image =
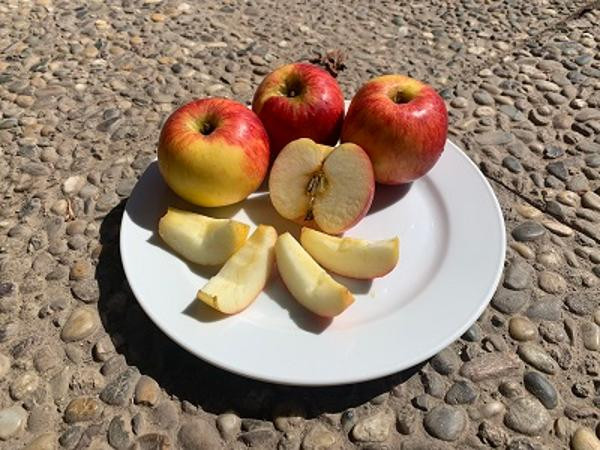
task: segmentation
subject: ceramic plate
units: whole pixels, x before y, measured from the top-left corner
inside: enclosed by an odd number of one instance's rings
[[[261,223],[274,225],[280,233],[288,230],[298,238],[299,227],[278,216],[270,204],[268,192],[259,191],[235,206],[213,209],[201,209],[187,204],[172,193],[161,179],[156,161],[145,171],[128,200],[122,221],[120,242],[123,264],[128,281],[141,306],[156,325],[181,346],[209,363],[242,375],[271,382],[298,385],[331,385],[365,381],[406,369],[427,359],[457,339],[481,314],[491,298],[501,275],[505,254],[505,228],[499,204],[488,182],[465,154],[451,142],[447,142],[441,158],[426,176],[404,188],[378,186],[370,213],[346,235],[371,239],[400,236],[400,262],[390,274],[372,281],[358,281],[335,276],[354,293],[356,302],[329,324],[318,319],[295,302],[277,276],[273,277],[254,303],[238,315],[222,316],[195,299],[196,291],[218,270],[188,264],[168,250],[156,233],[157,223],[169,205],[220,217],[231,217],[254,226]]]

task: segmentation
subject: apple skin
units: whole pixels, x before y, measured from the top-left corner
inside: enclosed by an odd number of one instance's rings
[[[244,199],[258,188],[267,174],[270,158],[268,135],[258,117],[244,105],[229,99],[219,98],[206,98],[193,101],[184,105],[172,113],[163,126],[159,139],[158,154],[159,169],[168,186],[183,199],[200,206],[215,207],[236,203]]]
[[[339,138],[344,116],[344,96],[338,83],[328,72],[314,65],[306,63],[292,63],[278,68],[265,77],[255,92],[251,109],[259,116],[265,127],[270,139],[271,152],[273,157],[288,143],[299,138],[306,137],[320,144],[335,145]],[[294,90],[294,96],[287,96]]]
[[[433,167],[441,155],[446,141],[448,126],[447,110],[443,99],[433,88],[417,80],[401,75],[385,75],[373,79],[364,84],[352,99],[343,126],[341,137],[341,142],[352,142],[365,149],[373,164],[376,181],[382,184],[395,185],[411,182],[423,176]]]

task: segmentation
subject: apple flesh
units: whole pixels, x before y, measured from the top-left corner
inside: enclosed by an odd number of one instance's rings
[[[269,136],[272,155],[276,156],[279,151],[290,142],[302,137],[307,137],[319,143],[333,145],[338,141],[344,116],[344,97],[336,80],[325,70],[308,63],[294,63],[280,67],[266,76],[257,89],[253,99],[252,108],[262,121]]]
[[[212,277],[202,289],[198,291],[197,298],[209,306],[225,314],[233,314],[241,311],[251,304],[262,290],[273,270],[275,257],[274,248],[277,238],[277,233],[273,227],[260,224],[254,232],[237,252],[230,258],[216,275]]]
[[[270,198],[275,209],[285,218],[301,223],[315,223],[321,230],[336,235],[351,227],[366,215],[370,207],[374,193],[374,175],[368,155],[358,146],[351,143],[343,144],[335,148],[318,144],[306,137],[289,143],[280,153],[274,162],[269,179]]]
[[[433,88],[417,80],[401,75],[385,75],[371,80],[361,87],[351,101],[343,127],[341,137],[341,142],[352,142],[363,148],[369,155],[373,164],[376,181],[383,184],[397,185],[413,181],[427,173],[438,160],[443,150],[447,136],[448,122],[447,110],[443,99]]]
[[[158,162],[160,171],[167,185],[179,196],[196,205],[212,207],[223,206],[239,202],[257,189],[265,178],[270,160],[268,137],[264,128],[257,116],[242,104],[229,99],[215,98],[208,98],[193,101],[177,109],[166,121],[160,135],[158,151]]]
[[[165,243],[177,253],[190,262],[202,265],[221,265],[244,244],[249,231],[249,226],[240,222],[230,219],[218,219],[169,207],[167,213],[159,220],[158,232]]]
[[[373,241],[348,237],[335,237],[309,228],[303,227],[301,232],[300,241],[305,250],[324,268],[343,276],[360,279],[371,279],[383,276],[391,271],[397,265],[399,257],[399,241],[397,237],[390,239]]]
[[[279,273],[287,288],[297,301],[309,310],[320,316],[331,318],[340,314],[354,302],[354,297],[346,287],[337,282],[322,268],[315,261],[289,233],[285,233],[277,239],[275,247],[277,266]]]

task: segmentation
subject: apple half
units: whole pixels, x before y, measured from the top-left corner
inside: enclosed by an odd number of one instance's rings
[[[169,207],[167,213],[159,220],[158,233],[165,243],[177,253],[190,262],[203,265],[218,265],[222,264],[243,245],[246,240],[250,227],[243,223],[230,219],[218,219],[191,212]]]
[[[285,218],[304,224],[314,223],[326,233],[338,234],[353,226],[365,216],[372,203],[375,187],[374,173],[369,157],[360,147],[352,143],[346,143],[334,148],[329,146],[318,144],[306,137],[291,142],[283,148],[275,160],[269,178],[269,186],[271,202],[279,214]]]
[[[273,270],[275,257],[274,248],[277,238],[277,232],[273,227],[260,224],[254,232],[243,245],[225,264],[216,275],[211,278],[203,288],[198,291],[197,298],[209,306],[225,314],[233,314],[241,311],[251,304],[262,290]]]
[[[351,292],[344,286],[336,281],[311,257],[291,234],[285,232],[277,240],[275,247],[277,266],[280,275],[287,288],[297,301],[309,310],[320,316],[331,318],[340,314],[355,301]]]
[[[303,227],[301,231],[300,242],[310,255],[324,268],[343,276],[360,279],[370,279],[383,276],[391,271],[397,265],[399,258],[399,241],[397,237],[391,239],[374,241],[349,237],[335,237],[309,228]]]

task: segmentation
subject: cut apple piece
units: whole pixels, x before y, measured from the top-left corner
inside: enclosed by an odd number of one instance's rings
[[[306,137],[294,141],[285,146],[274,161],[269,180],[270,197],[273,205],[280,215],[288,219],[305,224],[313,221],[323,231],[333,234],[338,234],[351,227],[364,217],[370,208],[374,193],[375,185],[373,169],[368,155],[356,144],[346,143],[334,148],[318,144]]]
[[[399,257],[399,238],[395,238],[384,240],[372,241],[348,237],[335,237],[303,226],[300,239],[302,245],[319,264],[325,268],[340,275],[360,279],[370,279],[383,276],[391,271],[397,264]]]
[[[159,221],[158,232],[162,239],[176,252],[190,262],[203,265],[218,265],[222,264],[243,245],[247,237],[250,227],[243,223],[230,219],[218,219],[170,207],[167,212]]]
[[[277,239],[277,233],[273,227],[260,224],[254,232],[243,245],[207,283],[197,294],[197,298],[211,307],[225,314],[234,314],[248,307],[263,289],[274,267],[274,246]]]
[[[336,281],[321,267],[315,261],[289,233],[285,233],[277,239],[275,247],[277,266],[280,275],[288,289],[298,302],[317,315],[330,318],[338,315],[354,302],[354,298],[352,294],[347,288]]]

